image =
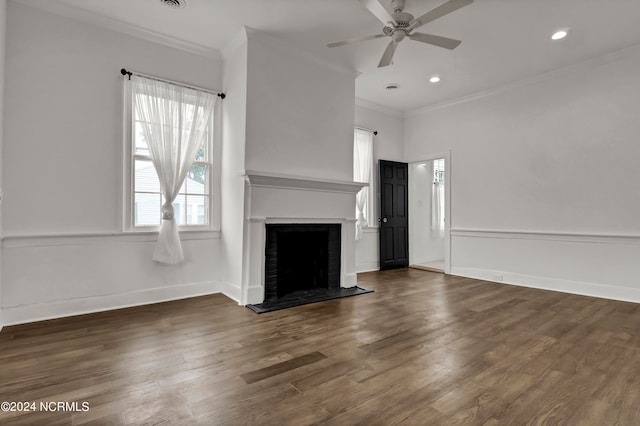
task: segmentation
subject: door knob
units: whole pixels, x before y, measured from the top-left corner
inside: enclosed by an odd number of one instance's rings
[[[383,223],[387,223],[387,218],[384,218],[382,219]]]

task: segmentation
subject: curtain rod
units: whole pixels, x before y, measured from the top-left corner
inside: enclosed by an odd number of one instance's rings
[[[378,135],[378,131],[376,129],[376,131],[366,128],[359,126],[354,126],[355,128],[360,130],[367,131],[377,136]]]
[[[167,83],[187,88],[205,92],[210,93],[216,95],[222,99],[226,97],[225,93],[211,90],[178,82],[149,75],[136,72],[132,72],[123,68],[119,71],[123,76],[128,75],[129,81],[132,75],[134,75],[150,79]]]

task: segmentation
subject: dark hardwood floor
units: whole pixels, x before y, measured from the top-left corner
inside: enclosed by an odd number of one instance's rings
[[[221,295],[217,295],[11,327],[0,331],[0,401],[31,402],[78,402],[78,412],[0,412],[0,424],[127,424],[280,425],[284,424],[375,425],[407,424],[424,425],[466,424],[481,425],[559,424],[574,425],[640,425],[640,305],[491,283],[411,269],[360,274],[358,283],[376,292],[258,315]],[[82,401],[89,404],[88,411],[82,412]]]

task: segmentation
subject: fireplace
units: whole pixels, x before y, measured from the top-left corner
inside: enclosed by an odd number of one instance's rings
[[[277,300],[297,292],[314,291],[319,289],[340,290],[341,234],[341,224],[266,224],[265,271],[265,302]]]
[[[356,288],[357,280],[355,269],[355,224],[354,211],[355,195],[364,186],[358,182],[245,170],[245,220],[243,226],[242,268],[239,276],[230,276],[233,282],[223,283],[225,293],[243,305],[258,307],[266,304],[284,307],[300,293],[305,293],[304,298],[310,304],[310,293],[318,294],[318,299],[325,300],[344,296],[344,291]],[[295,248],[278,251],[278,241]],[[295,267],[286,269],[282,262],[288,258]],[[310,270],[314,272],[311,277],[304,275]],[[232,283],[240,278],[240,286]],[[297,290],[311,287],[311,290]],[[236,245],[230,249],[239,249]]]

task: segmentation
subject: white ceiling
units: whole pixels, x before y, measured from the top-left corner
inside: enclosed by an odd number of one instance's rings
[[[361,73],[356,81],[356,97],[400,111],[405,111],[483,91],[544,72],[572,64],[632,45],[640,43],[640,0],[477,0],[472,4],[421,27],[418,31],[459,39],[464,41],[456,50],[450,51],[406,39],[399,45],[392,66],[378,69],[377,64],[389,40],[385,38],[329,49],[324,44],[355,37],[380,33],[382,25],[358,0],[188,0],[185,9],[172,9],[162,5],[160,0],[42,0],[48,2],[58,2],[146,30],[212,49],[221,49],[244,25],[265,32],[294,44],[319,57],[354,68]],[[445,1],[443,0],[407,0],[405,11],[417,16]],[[570,27],[570,34],[566,39],[556,42],[549,40],[554,29]],[[384,90],[385,83],[399,83],[400,89],[393,91]],[[443,80],[437,85],[429,83],[428,78],[436,73]],[[391,0],[380,0],[387,6]]]

